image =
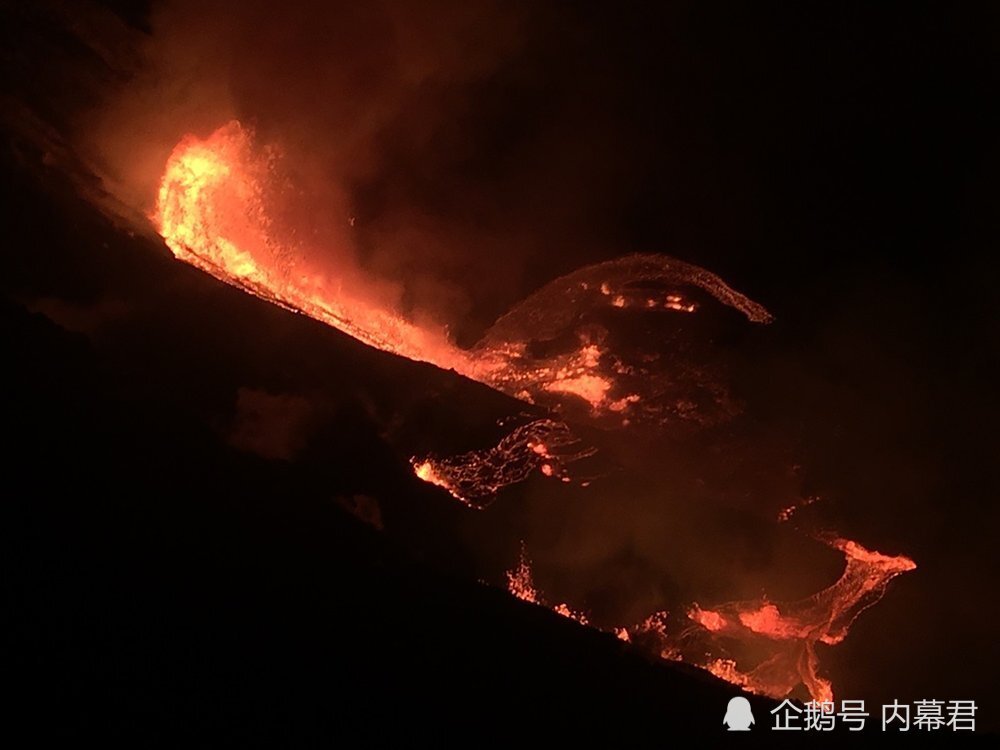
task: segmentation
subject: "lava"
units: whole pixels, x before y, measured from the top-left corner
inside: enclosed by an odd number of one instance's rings
[[[652,310],[668,314],[692,314],[698,306],[683,295],[682,287],[696,287],[745,315],[751,322],[766,323],[772,318],[764,308],[735,291],[709,271],[663,256],[633,255],[587,267],[550,282],[499,319],[476,346],[464,350],[450,341],[443,330],[417,325],[344,273],[321,272],[307,260],[309,253],[269,211],[269,186],[274,182],[281,151],[275,147],[257,147],[252,132],[234,120],[203,139],[188,135],[177,145],[168,160],[158,193],[154,221],[173,255],[241,289],[332,326],[378,349],[452,370],[529,403],[544,402],[558,407],[572,401],[586,405],[594,417],[613,415],[624,420],[641,418],[651,410],[631,384],[654,373],[622,360],[593,330],[579,331],[570,348],[541,355],[530,351],[529,342],[554,340],[572,327],[582,310],[603,308]],[[662,291],[663,284],[677,291]]]
[[[891,579],[917,567],[909,557],[887,555],[867,549],[853,541],[832,537],[823,541],[845,555],[845,571],[833,585],[801,601],[780,604],[764,600],[725,603],[706,610],[693,603],[686,615],[698,628],[679,628],[671,634],[666,612],[657,612],[635,626],[615,626],[600,628],[665,660],[689,662],[749,691],[776,698],[789,696],[801,685],[813,701],[833,701],[832,683],[818,674],[817,642],[832,646],[843,641],[856,618],[883,596]],[[568,611],[577,622],[591,624],[585,614],[571,611],[566,604],[549,606],[534,584],[530,566],[523,550],[518,567],[508,573],[508,590],[519,599],[548,608],[565,616]],[[734,646],[758,655],[754,664],[745,667],[728,652]]]
[[[483,507],[502,488],[524,480],[537,469],[545,476],[570,481],[567,464],[594,454],[594,449],[583,446],[565,423],[540,418],[514,429],[495,446],[454,456],[438,458],[428,457],[410,459],[418,478],[443,488],[461,502],[474,507]]]
[[[551,282],[500,318],[474,347],[464,350],[450,341],[443,330],[417,325],[372,293],[349,272],[319,271],[291,230],[271,215],[271,193],[281,152],[274,146],[258,147],[251,131],[234,120],[204,138],[187,135],[171,153],[159,188],[154,220],[173,255],[244,291],[327,324],[381,350],[454,371],[521,400],[557,411],[574,408],[577,419],[612,419],[612,427],[647,421],[691,420],[693,412],[688,401],[670,395],[678,391],[677,376],[655,355],[629,361],[607,344],[605,331],[594,325],[573,328],[586,311],[605,309],[638,309],[689,315],[698,308],[682,291],[686,286],[701,289],[754,322],[769,322],[767,311],[703,269],[662,256],[635,255],[587,267]],[[565,423],[541,422],[511,435],[494,448],[449,458],[426,457],[413,462],[414,474],[472,505],[511,483],[522,481],[534,470],[567,482],[566,460],[554,455],[535,458],[524,452],[525,437],[540,429],[555,433],[561,447],[573,442]],[[569,331],[568,344],[538,353],[531,343],[561,341]]]
[[[282,232],[268,212],[266,193],[278,157],[275,149],[255,150],[251,133],[234,120],[203,139],[187,135],[172,152],[159,188],[155,217],[161,235],[174,255],[226,282],[265,299],[324,322],[376,348],[473,376],[478,368],[466,353],[449,343],[443,332],[413,325],[401,315],[367,299],[366,290],[346,288],[347,278],[324,275],[306,262],[302,248],[282,238]]]
[[[508,590],[511,595],[520,600],[533,604],[538,604],[543,606],[537,590],[534,584],[530,563],[527,558],[525,551],[522,546],[522,551],[517,567],[507,572]]]
[[[271,194],[281,150],[256,144],[252,132],[234,120],[205,138],[186,136],[169,157],[159,190],[153,219],[172,254],[223,281],[287,309],[314,318],[380,350],[456,372],[523,401],[610,427],[712,420],[687,394],[699,388],[725,417],[726,399],[709,376],[673,366],[655,352],[626,352],[611,343],[602,316],[646,315],[689,316],[696,313],[706,295],[739,312],[752,323],[770,323],[770,313],[704,269],[660,255],[632,255],[583,268],[550,282],[499,318],[474,347],[461,349],[440,329],[415,324],[348,272],[319,268],[308,260],[310,253],[272,213]],[[664,659],[686,661],[754,692],[782,698],[802,686],[815,701],[831,700],[832,685],[818,674],[817,644],[840,643],[859,614],[880,599],[892,578],[917,567],[910,558],[880,554],[838,536],[822,540],[845,556],[845,571],[833,585],[804,600],[786,603],[766,601],[732,602],[704,608],[692,603],[686,614],[686,626],[671,633],[666,612],[656,612],[638,625],[602,628],[621,640]],[[503,487],[522,481],[534,472],[568,483],[567,465],[594,452],[580,443],[564,420],[545,418],[519,426],[493,446],[450,457],[426,456],[410,459],[415,476],[480,509]],[[534,584],[525,554],[507,577],[511,594],[585,625],[596,626],[565,602],[549,606]],[[779,521],[790,518],[795,506],[780,512]]]
[[[507,584],[508,592],[516,598],[529,603],[548,608],[559,615],[575,621],[582,625],[586,626],[590,624],[585,614],[572,610],[566,602],[549,606],[536,587],[533,578],[530,561],[522,544],[521,555],[517,567],[507,573]]]

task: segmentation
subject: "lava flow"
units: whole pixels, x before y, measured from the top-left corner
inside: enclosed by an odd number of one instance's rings
[[[844,554],[846,568],[835,584],[800,602],[776,603],[765,600],[731,602],[704,609],[693,603],[686,616],[698,626],[694,628],[678,626],[676,634],[672,633],[666,612],[656,612],[638,625],[603,628],[625,642],[633,642],[666,660],[688,662],[752,692],[776,698],[787,697],[801,685],[813,701],[833,701],[832,683],[818,674],[817,642],[832,646],[844,640],[854,619],[883,596],[891,579],[917,566],[906,556],[891,556],[868,550],[850,539],[830,538],[825,543]],[[585,614],[571,610],[565,603],[550,607],[533,582],[531,569],[523,549],[519,565],[507,574],[509,592],[521,600],[549,608],[576,621],[596,627]],[[745,667],[743,661],[754,662]]]
[[[663,353],[614,344],[606,322],[610,317],[634,314],[692,316],[705,299],[713,299],[757,324],[771,321],[769,312],[704,269],[663,256],[633,255],[587,267],[552,281],[501,317],[472,349],[459,348],[440,330],[414,324],[347,271],[319,270],[290,229],[275,218],[270,198],[279,150],[255,145],[252,133],[235,120],[203,139],[188,136],[172,151],[160,186],[154,220],[174,256],[260,298],[328,324],[377,349],[449,369],[524,401],[614,430],[640,423],[658,426],[719,421],[729,413],[727,399],[711,377],[695,367],[683,368]],[[693,603],[676,635],[669,631],[666,612],[655,613],[637,626],[610,626],[606,630],[663,658],[695,664],[747,689],[779,698],[802,685],[815,700],[829,700],[833,689],[817,672],[816,644],[840,643],[858,614],[879,599],[892,577],[916,567],[910,559],[873,553],[854,542],[834,537],[825,542],[845,555],[846,567],[839,581],[805,601],[783,604],[766,601],[736,602],[703,608]],[[519,427],[493,447],[445,458],[429,456],[411,459],[416,477],[441,487],[469,506],[480,508],[503,487],[522,481],[535,472],[569,483],[568,464],[593,452],[579,442],[565,422],[554,419],[539,419]],[[509,578],[510,591],[520,599],[547,606],[533,583],[524,557]],[[594,625],[565,603],[549,608],[580,623]]]
[[[444,488],[458,500],[473,507],[481,507],[502,488],[524,480],[537,469],[546,477],[557,477],[566,482],[571,481],[565,467],[570,463],[595,453],[593,448],[583,447],[566,424],[548,419],[540,419],[518,427],[505,437],[494,447],[450,457],[412,459],[414,471],[420,479]]]
[[[624,420],[648,413],[643,396],[632,386],[650,373],[625,361],[604,344],[598,331],[576,331],[567,347],[542,354],[528,350],[530,340],[550,340],[567,331],[584,308],[639,309],[685,315],[694,312],[698,305],[684,296],[680,287],[696,287],[755,322],[769,322],[770,316],[764,308],[743,296],[708,271],[664,256],[634,255],[585,268],[551,282],[498,320],[477,345],[467,351],[452,344],[443,331],[416,325],[389,306],[375,302],[371,293],[343,274],[322,273],[306,260],[304,250],[269,212],[267,193],[278,159],[277,148],[256,148],[251,132],[234,120],[203,139],[187,135],[171,154],[159,189],[155,220],[166,243],[176,257],[252,294],[322,321],[378,349],[450,369],[529,403],[540,401],[557,405],[571,400],[586,405],[595,417],[611,415]]]
[[[367,301],[358,290],[344,289],[344,279],[323,275],[306,263],[299,247],[281,240],[281,232],[269,214],[265,195],[276,157],[272,150],[255,151],[250,133],[234,120],[203,140],[188,135],[172,152],[159,188],[155,218],[161,235],[174,255],[226,282],[265,299],[324,322],[376,348],[472,376],[478,369],[468,355],[449,343],[443,334],[416,326],[390,310]]]
[[[634,255],[584,268],[551,282],[500,318],[475,347],[466,350],[453,345],[442,330],[415,325],[346,273],[319,272],[291,231],[271,215],[269,193],[280,158],[275,147],[256,148],[251,132],[234,120],[203,139],[187,135],[171,153],[158,193],[155,222],[174,256],[254,295],[326,323],[378,349],[452,370],[521,400],[558,411],[575,408],[578,419],[611,420],[611,426],[690,419],[692,410],[686,398],[674,397],[676,374],[667,372],[654,355],[643,354],[630,362],[604,340],[606,332],[599,326],[573,327],[586,311],[636,309],[688,316],[698,307],[685,296],[684,287],[701,290],[755,322],[769,322],[767,311],[703,269],[661,256]],[[533,447],[547,443],[514,434],[493,448],[450,459],[414,458],[416,476],[440,486],[471,505],[513,482],[522,481],[534,469],[567,481],[566,459],[541,454]],[[530,346],[535,341],[562,342],[540,353]],[[555,430],[562,446],[572,442],[565,425]],[[539,423],[551,433],[554,423]]]
[[[711,653],[725,649],[726,642],[761,648],[765,656],[749,669],[742,669],[734,659],[721,656],[702,661],[700,665],[719,676],[755,692],[778,697],[787,695],[802,683],[813,700],[833,701],[832,683],[817,674],[818,659],[814,648],[817,643],[835,645],[845,638],[851,625],[860,614],[883,596],[890,581],[902,573],[914,570],[917,565],[906,556],[891,556],[866,549],[854,541],[834,537],[822,541],[845,555],[844,573],[833,585],[804,600],[787,603],[774,603],[764,599],[745,602],[732,602],[706,609],[693,605],[687,616],[701,627]]]

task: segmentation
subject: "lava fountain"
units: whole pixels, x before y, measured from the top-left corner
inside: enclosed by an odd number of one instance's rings
[[[282,240],[267,209],[266,191],[277,156],[272,148],[255,151],[251,134],[234,120],[203,140],[188,135],[172,152],[159,188],[155,218],[161,235],[175,256],[241,289],[332,326],[373,347],[419,361],[429,362],[473,377],[482,367],[467,354],[450,344],[442,333],[415,326],[390,310],[371,303],[357,290],[344,289],[344,279],[321,274],[307,264],[299,248]]]
[[[711,272],[664,256],[636,255],[587,267],[550,283],[500,318],[477,345],[467,350],[454,346],[443,331],[415,325],[394,309],[372,301],[372,294],[347,276],[318,272],[295,241],[289,241],[268,210],[267,189],[279,157],[275,148],[256,148],[251,132],[233,120],[204,139],[184,137],[169,158],[159,190],[154,220],[173,255],[224,281],[267,300],[326,323],[378,349],[457,372],[527,402],[576,400],[588,406],[593,416],[612,416],[626,420],[642,413],[643,395],[630,387],[650,375],[627,364],[596,337],[582,334],[566,350],[539,356],[528,352],[528,337],[545,338],[565,327],[581,310],[603,306],[664,311],[679,315],[694,313],[697,305],[669,287],[695,286],[756,322],[770,322],[768,311],[732,289]],[[667,284],[667,291],[651,293],[642,282]]]

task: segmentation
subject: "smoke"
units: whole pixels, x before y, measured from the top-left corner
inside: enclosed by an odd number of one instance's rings
[[[228,438],[229,444],[238,449],[250,452],[268,459],[292,460],[308,441],[308,435],[313,409],[311,402],[304,397],[290,394],[272,394],[252,388],[242,387],[237,390],[235,414]]]
[[[148,215],[153,211],[157,186],[170,151],[188,132],[203,137],[234,118],[254,129],[259,145],[274,147],[287,191],[280,219],[313,264],[340,277],[365,278],[415,321],[454,324],[464,319],[480,293],[496,305],[516,290],[523,244],[511,239],[522,230],[491,194],[491,179],[473,164],[484,149],[474,93],[516,57],[526,40],[527,9],[489,2],[457,3],[239,3],[175,1],[154,6],[148,36],[134,35],[135,61],[125,72],[126,83],[110,85],[102,104],[81,117],[81,147],[119,202]]]
[[[203,138],[235,118],[254,131],[258,152],[275,158],[274,217],[284,239],[306,254],[310,264],[395,306],[416,322],[446,325],[460,344],[473,343],[503,311],[545,282],[586,263],[627,254],[628,202],[643,190],[631,185],[650,171],[644,162],[668,117],[644,98],[651,92],[616,93],[642,61],[617,62],[594,52],[598,22],[581,32],[571,11],[484,1],[465,3],[232,3],[171,0],[152,9],[149,35],[135,34],[125,73],[79,123],[83,149],[117,199],[145,214],[152,213],[163,168],[174,146],[189,132]],[[621,472],[564,508],[533,487],[525,498],[529,549],[541,569],[566,570],[566,582],[554,582],[561,598],[607,608],[615,618],[640,618],[667,600],[748,598],[766,585],[772,594],[795,598],[830,582],[829,569],[796,562],[808,554],[768,525],[777,509],[802,497],[802,488],[782,470],[791,460],[758,434],[734,436],[727,428],[679,440],[659,440],[621,456]],[[267,421],[286,405],[243,394],[234,442],[272,456],[291,457],[299,447],[298,438]],[[700,372],[705,363],[681,361],[671,352],[671,367]]]
[[[259,145],[275,145],[289,192],[284,215],[312,261],[339,274],[366,279],[414,322],[446,325],[460,345],[471,345],[500,314],[545,282],[583,265],[644,249],[678,252],[628,236],[636,213],[649,198],[650,180],[670,179],[647,157],[676,124],[663,104],[646,111],[648,91],[632,97],[621,89],[644,63],[601,53],[600,22],[583,11],[529,3],[467,2],[289,3],[168,1],[152,7],[149,35],[135,33],[127,65],[79,125],[85,149],[107,186],[123,203],[147,215],[153,210],[157,184],[172,148],[188,132],[203,137],[234,118],[255,131]],[[692,175],[676,176],[677,190]]]
[[[770,411],[755,411],[743,435],[732,424],[702,437],[620,449],[624,468],[580,493],[532,484],[524,498],[506,498],[476,519],[493,539],[504,521],[516,526],[503,564],[510,566],[524,537],[542,590],[613,621],[639,616],[666,603],[769,595],[791,600],[835,581],[842,561],[771,519],[784,504],[815,492],[851,522],[832,524],[885,551],[907,552],[921,563],[922,591],[892,610],[895,593],[876,611],[895,620],[862,648],[851,673],[889,647],[913,674],[933,674],[903,651],[902,631],[931,651],[952,643],[937,669],[951,669],[958,695],[967,689],[962,665],[974,662],[991,620],[972,591],[948,601],[949,624],[913,629],[912,623],[940,621],[941,597],[977,566],[996,512],[980,485],[995,411],[983,346],[994,326],[984,286],[992,277],[970,247],[991,247],[945,205],[988,200],[983,154],[992,154],[993,130],[967,123],[994,84],[963,27],[909,32],[894,11],[869,26],[842,14],[823,20],[789,11],[721,14],[673,5],[654,19],[609,5],[607,11],[525,4],[277,4],[178,1],[154,5],[147,34],[115,23],[85,23],[78,3],[72,28],[93,42],[85,65],[40,34],[19,40],[4,66],[44,59],[37,69],[15,68],[24,101],[73,102],[73,144],[123,206],[148,215],[169,152],[186,132],[203,136],[236,117],[284,153],[288,216],[302,217],[312,253],[376,280],[410,317],[448,323],[460,343],[471,343],[512,303],[577,266],[643,249],[669,252],[707,267],[779,314],[770,371],[751,376]],[[43,303],[35,307],[68,327],[86,331],[117,313]],[[953,638],[954,620],[980,628],[976,638]],[[868,667],[872,685],[883,679],[880,667]],[[801,462],[813,486],[790,468]],[[941,264],[941,247],[958,258]]]

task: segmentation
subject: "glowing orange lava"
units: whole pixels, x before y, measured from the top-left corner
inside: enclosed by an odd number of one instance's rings
[[[573,325],[594,310],[621,315],[690,315],[698,310],[697,294],[707,294],[758,324],[772,320],[766,309],[735,291],[709,271],[662,256],[634,255],[586,267],[550,282],[500,318],[471,350],[455,346],[442,330],[414,324],[350,273],[318,269],[287,227],[280,227],[269,211],[269,196],[278,150],[257,147],[251,133],[235,120],[203,139],[186,136],[170,154],[158,193],[154,220],[172,254],[223,281],[287,309],[310,316],[380,350],[452,370],[528,403],[542,403],[555,409],[583,407],[585,418],[614,420],[617,427],[644,420],[657,424],[689,418],[688,400],[670,397],[673,373],[655,365],[656,355],[629,361],[592,327]],[[666,612],[656,612],[637,626],[608,628],[618,639],[666,659],[687,661],[752,691],[782,698],[801,686],[817,701],[832,700],[831,683],[817,674],[816,643],[839,644],[860,612],[878,600],[893,577],[917,567],[908,557],[879,554],[847,539],[831,538],[823,541],[844,555],[846,568],[838,581],[806,600],[784,603],[764,600],[724,603],[706,609],[692,604],[684,630],[669,633]],[[534,471],[568,483],[567,464],[593,453],[559,420],[539,419],[519,426],[494,446],[451,457],[412,458],[414,475],[474,507],[482,507],[499,489],[523,480]],[[549,606],[536,588],[524,554],[517,568],[508,574],[508,589],[516,598],[543,606],[585,625],[589,618],[564,603]],[[732,643],[753,646],[761,657],[748,664],[727,650]],[[532,341],[565,345],[539,353]],[[783,509],[778,520],[788,520],[797,508]],[[695,288],[695,300],[680,290]]]
[[[175,256],[243,290],[326,323],[374,347],[455,371],[529,403],[539,399],[576,400],[589,406],[595,416],[613,413],[628,417],[642,413],[639,395],[619,384],[622,373],[643,374],[622,363],[600,342],[582,338],[576,349],[540,357],[529,354],[526,337],[552,335],[551,329],[573,319],[574,306],[633,308],[692,313],[697,307],[680,294],[638,290],[636,282],[651,281],[698,287],[756,322],[769,322],[767,310],[727,286],[721,279],[705,270],[664,256],[634,255],[588,267],[551,282],[498,321],[477,346],[465,350],[451,343],[444,331],[414,324],[347,273],[320,272],[288,228],[280,225],[269,212],[269,189],[280,153],[275,148],[257,147],[251,132],[234,120],[205,138],[186,136],[171,153],[159,188],[154,219],[166,243]],[[561,301],[560,312],[553,314],[552,299]]]
[[[590,624],[585,614],[573,610],[565,603],[560,603],[553,606],[548,606],[535,586],[530,564],[525,551],[523,547],[517,568],[507,572],[508,591],[511,595],[523,601],[548,608],[559,615],[575,621],[585,626]]]
[[[517,568],[507,572],[508,590],[511,595],[523,601],[534,604],[541,604],[534,582],[530,564],[523,549]]]
[[[666,660],[688,662],[749,691],[776,698],[788,696],[801,685],[812,700],[833,701],[831,682],[818,674],[817,642],[833,645],[842,641],[856,618],[867,608],[879,600],[893,577],[916,568],[915,562],[904,556],[890,556],[868,550],[852,541],[835,538],[825,542],[845,554],[846,569],[835,584],[805,600],[781,605],[767,601],[731,602],[707,610],[693,604],[687,617],[702,628],[705,638],[689,630],[680,630],[676,635],[669,632],[666,612],[657,612],[639,624],[627,627],[615,626],[606,629],[620,640],[636,644]],[[585,614],[572,611],[565,603],[550,607],[535,585],[526,555],[523,550],[518,567],[508,573],[508,591],[522,600],[545,607],[586,625],[591,625]],[[727,643],[753,647],[762,655],[754,664],[742,668],[740,660],[727,655]]]
[[[443,333],[416,326],[397,313],[368,300],[363,289],[344,289],[344,279],[325,276],[306,264],[298,247],[282,240],[267,211],[265,192],[275,155],[255,152],[251,135],[237,122],[228,123],[203,140],[188,135],[171,153],[159,190],[155,217],[164,240],[176,257],[244,290],[328,324],[376,348],[472,376],[479,369],[463,351],[449,343]]]
[[[583,446],[564,423],[541,418],[517,427],[507,435],[495,446],[454,456],[413,458],[411,464],[418,478],[443,488],[460,501],[473,507],[484,507],[500,489],[524,480],[537,469],[545,476],[568,481],[567,465],[593,454],[594,449]]]
[[[838,538],[829,538],[822,541],[845,554],[845,569],[840,578],[831,586],[804,600],[786,603],[777,603],[764,600],[726,603],[706,610],[695,604],[688,613],[689,619],[704,628],[707,640],[699,644],[709,649],[710,659],[697,663],[724,678],[757,692],[775,697],[785,697],[801,683],[814,701],[832,700],[832,685],[817,674],[818,660],[815,650],[816,643],[832,645],[842,642],[855,618],[883,596],[890,581],[898,575],[916,569],[915,562],[904,556],[891,556],[868,550],[855,542]],[[738,666],[738,660],[723,656],[714,656],[712,652],[724,652],[726,639],[733,642],[755,644],[767,654],[766,658],[742,670]]]

